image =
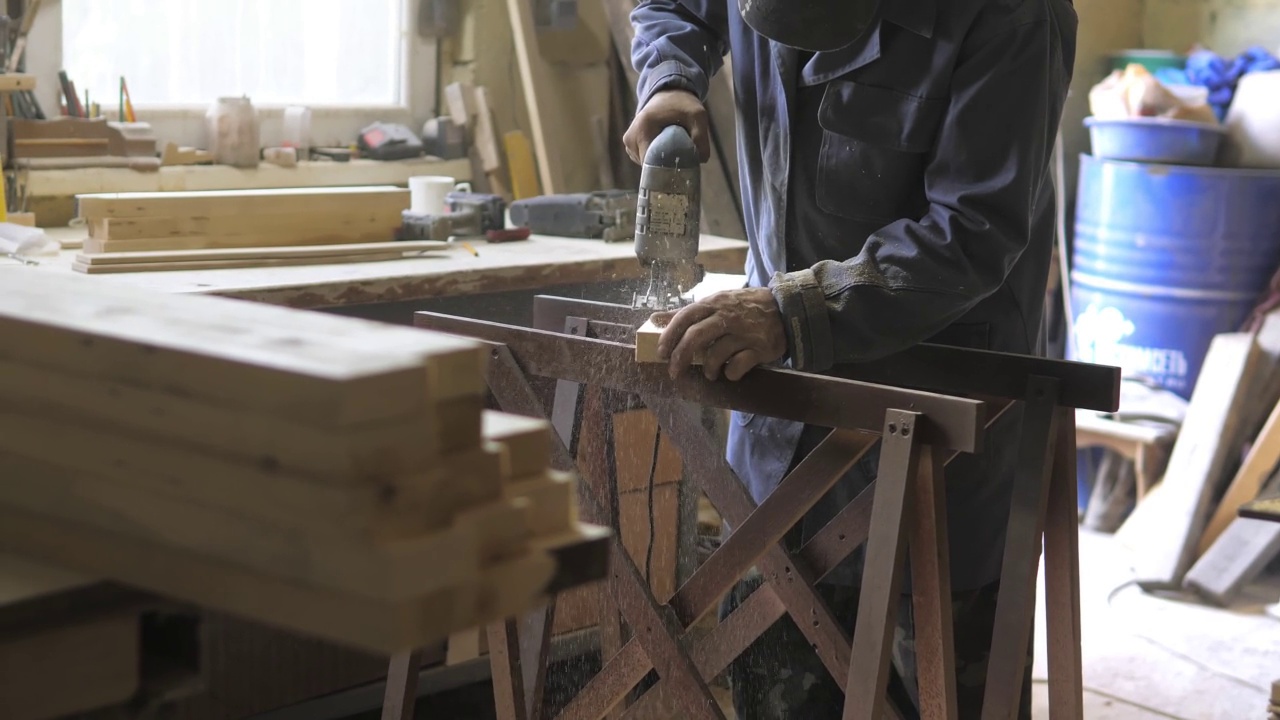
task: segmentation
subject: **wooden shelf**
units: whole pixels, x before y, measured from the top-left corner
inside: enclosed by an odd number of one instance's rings
[[[70,170],[31,170],[27,184],[28,195],[36,197],[65,197],[88,193],[151,192],[341,186],[346,185],[404,185],[410,176],[431,174],[448,176],[468,181],[472,173],[467,159],[447,160],[420,158],[412,160],[384,161],[361,159],[343,163],[330,161],[303,161],[295,168],[283,168],[265,163],[254,169],[240,169],[222,165],[169,166],[154,172],[141,173],[125,168],[86,168]]]

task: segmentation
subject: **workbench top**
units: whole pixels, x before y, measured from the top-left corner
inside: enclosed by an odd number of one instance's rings
[[[624,281],[643,277],[631,242],[606,243],[602,241],[534,235],[529,240],[491,245],[481,242],[473,243],[477,256],[458,246],[410,259],[362,263],[235,269],[126,273],[91,276],[106,282],[122,283],[166,293],[203,293],[299,308],[319,308],[405,301],[546,288],[563,285]],[[712,236],[702,236],[699,258],[708,272],[741,273],[746,257],[747,242]],[[20,272],[72,273],[71,264],[79,250],[65,250],[56,258],[43,259],[37,266],[25,266],[12,259],[0,258],[0,287],[5,273]],[[84,236],[84,229],[60,228],[47,231],[59,241]]]

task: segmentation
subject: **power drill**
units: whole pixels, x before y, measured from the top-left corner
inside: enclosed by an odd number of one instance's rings
[[[647,291],[633,295],[633,307],[657,311],[677,308],[684,304],[683,295],[701,281],[704,269],[696,262],[700,235],[700,160],[695,146],[688,132],[680,126],[672,125],[660,132],[647,149],[642,169],[636,210],[635,251],[641,265],[650,271]]]

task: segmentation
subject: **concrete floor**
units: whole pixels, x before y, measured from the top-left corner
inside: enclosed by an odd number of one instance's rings
[[[1091,720],[1142,720],[1168,718],[1183,720],[1231,720],[1266,719],[1271,682],[1280,678],[1280,618],[1267,612],[1267,604],[1280,601],[1280,585],[1274,581],[1252,586],[1238,605],[1228,610],[1201,605],[1189,598],[1169,598],[1150,596],[1128,582],[1133,578],[1126,554],[1112,536],[1082,531],[1080,544],[1083,651],[1083,673],[1086,690],[1085,717]],[[1037,622],[1034,718],[1048,718],[1043,608]]]

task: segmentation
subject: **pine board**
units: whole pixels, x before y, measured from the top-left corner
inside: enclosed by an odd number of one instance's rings
[[[0,505],[134,539],[152,545],[173,548],[309,585],[377,599],[403,599],[475,581],[479,566],[477,539],[465,524],[415,537],[375,544],[350,538],[297,531],[240,514],[195,504],[183,498],[36,461],[6,456],[0,462],[12,470],[0,486]]]
[[[1184,573],[1189,568],[1209,514],[1211,497],[1222,482],[1231,454],[1237,451],[1243,409],[1249,400],[1253,377],[1264,357],[1253,336],[1241,333],[1217,335],[1211,345],[1158,492],[1152,493],[1133,512],[1120,531],[1123,542],[1134,549],[1135,577],[1145,589],[1164,589],[1180,586]]]
[[[248,258],[232,260],[220,260],[136,263],[101,265],[93,265],[78,261],[73,262],[71,267],[76,272],[90,275],[151,272],[218,270],[248,268],[263,268],[384,262],[405,259],[405,255],[397,251],[371,254],[339,255],[316,257],[294,257],[263,259]]]
[[[396,231],[391,229],[337,232],[325,229],[297,232],[278,231],[253,235],[224,235],[180,236],[122,240],[89,238],[84,241],[83,248],[85,254],[211,250],[220,250],[246,248],[271,248],[291,246],[318,246],[392,242]]]
[[[487,440],[498,443],[506,448],[506,464],[504,471],[507,477],[518,478],[539,474],[551,465],[551,435],[550,424],[545,420],[489,410],[483,412],[481,434]]]
[[[342,432],[263,415],[247,414],[187,397],[106,380],[86,378],[17,363],[0,361],[0,400],[41,409],[51,417],[75,417],[78,421],[97,423],[119,433],[140,435],[160,441],[191,445],[193,449],[288,474],[296,474],[323,483],[373,482],[428,471],[443,450],[438,427],[432,427],[431,418],[413,415],[354,426]],[[29,416],[40,414],[29,409]]]
[[[358,187],[283,188],[249,190],[221,190],[178,192],[109,193],[76,195],[80,216],[90,221],[106,218],[191,217],[298,214],[317,212],[329,213],[344,210],[379,213],[394,212],[410,209],[409,189],[390,186],[364,186]]]
[[[1187,573],[1184,585],[1208,601],[1221,606],[1229,605],[1243,586],[1255,578],[1280,552],[1280,523],[1246,518],[1236,518]]]
[[[447,243],[439,241],[388,241],[382,242],[336,244],[315,246],[274,247],[125,252],[114,252],[103,254],[81,253],[76,258],[76,263],[92,266],[126,264],[203,262],[233,260],[265,260],[291,258],[359,257],[364,255],[401,254],[447,248]]]
[[[88,221],[89,236],[94,239],[115,241],[132,240],[151,240],[181,238],[210,238],[251,237],[269,234],[277,234],[283,237],[317,236],[327,233],[337,236],[383,231],[389,237],[402,222],[401,212],[336,211],[284,213],[257,216],[227,215],[204,217],[180,216],[174,217],[106,218]]]
[[[180,499],[308,535],[375,540],[397,540],[448,527],[458,510],[496,499],[501,495],[501,468],[497,455],[481,448],[436,459],[428,471],[409,476],[382,476],[344,484],[319,482],[254,463],[195,452],[187,446],[86,427],[85,423],[53,419],[7,408],[0,415],[0,467],[7,473],[20,473],[34,461],[68,474],[85,473],[109,484],[119,484]]]
[[[420,647],[446,636],[452,630],[474,624],[477,586],[447,589],[407,601],[384,601],[307,586],[173,548],[0,506],[0,548],[89,573],[108,576],[157,593],[355,647],[384,654]]]
[[[1280,461],[1280,404],[1277,404],[1247,455],[1209,521],[1199,544],[1199,554],[1206,554],[1216,541],[1236,519],[1240,506],[1256,497],[1272,472]]]
[[[540,477],[513,482],[504,488],[504,494],[509,498],[528,501],[528,521],[531,532],[537,536],[546,536],[568,531],[577,523],[576,482],[574,475],[558,472],[549,472]]]
[[[10,341],[0,348],[0,360],[36,365],[77,376],[112,381],[320,426],[345,426],[421,413],[434,401],[483,392],[486,352],[476,343],[439,334],[352,319],[210,297],[167,296],[159,303],[154,293],[77,278],[35,273],[12,273],[6,279],[6,302],[0,308],[0,330]]]

